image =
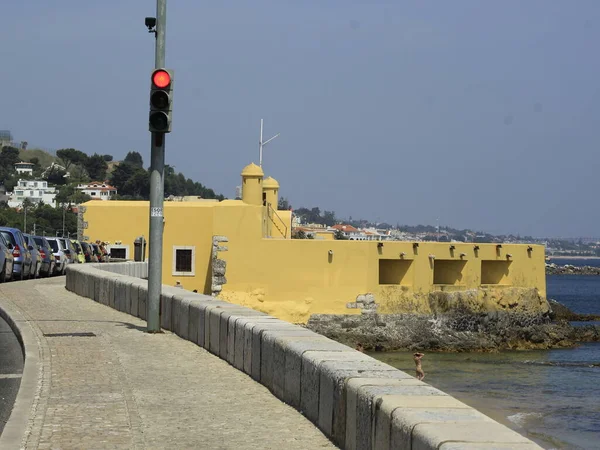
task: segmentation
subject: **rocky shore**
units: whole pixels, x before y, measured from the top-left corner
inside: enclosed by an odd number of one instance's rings
[[[546,274],[551,275],[596,275],[596,276],[600,275],[600,267],[588,266],[559,265],[553,263],[551,264],[546,264]]]
[[[498,311],[499,312],[476,313],[466,310],[457,310],[443,314],[383,314],[369,313],[358,315],[312,315],[306,327],[352,347],[360,342],[366,350],[388,351],[395,350],[420,350],[452,352],[544,349],[576,346],[580,342],[600,342],[600,325],[573,326],[569,321],[600,320],[600,316],[592,316],[575,314],[556,301],[549,301],[551,311],[543,314],[533,314]]]

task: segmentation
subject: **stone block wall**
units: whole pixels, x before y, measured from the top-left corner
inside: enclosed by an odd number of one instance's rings
[[[541,448],[524,437],[442,392],[393,367],[378,361],[349,347],[307,329],[254,310],[206,296],[163,285],[161,301],[161,327],[193,342],[226,361],[265,386],[278,398],[299,410],[342,449],[386,449],[401,448],[430,449],[485,448],[537,449]],[[147,297],[146,263],[72,265],[68,267],[66,285],[68,290],[144,320]]]

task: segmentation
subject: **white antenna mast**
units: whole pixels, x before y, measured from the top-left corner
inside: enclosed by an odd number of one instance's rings
[[[260,133],[259,146],[259,166],[262,167],[262,163],[263,147],[270,142],[276,138],[280,135],[279,133],[266,141],[263,142],[263,119],[261,119]]]

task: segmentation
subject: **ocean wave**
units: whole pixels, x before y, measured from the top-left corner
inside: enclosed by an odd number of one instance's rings
[[[506,418],[513,423],[521,427],[525,426],[526,422],[533,420],[538,420],[543,418],[543,414],[530,412],[528,413],[524,412],[520,412],[509,416]]]
[[[531,365],[549,366],[564,367],[583,367],[592,368],[596,367],[600,368],[600,362],[580,362],[558,361],[542,361],[530,360],[526,360],[521,363]]]
[[[599,368],[600,368],[600,362],[590,361],[552,361],[530,360],[525,360],[521,361],[515,360],[478,360],[474,358],[466,358],[465,361],[471,363],[495,365],[501,364],[512,365],[519,364],[544,366],[567,367]]]

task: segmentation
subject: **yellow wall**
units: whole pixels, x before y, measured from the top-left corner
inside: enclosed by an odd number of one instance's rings
[[[281,236],[273,226],[270,238],[266,233],[266,207],[237,200],[228,200],[221,202],[164,202],[163,283],[172,285],[179,280],[184,288],[211,294],[211,280],[212,236],[219,235],[228,237],[227,250],[217,256],[227,262],[226,283],[220,296],[225,300],[253,307],[292,322],[306,322],[311,314],[322,313],[341,314],[360,314],[355,301],[359,295],[370,293],[374,296],[378,311],[382,313],[431,312],[439,306],[432,305],[432,298],[438,299],[442,308],[460,301],[475,310],[546,308],[545,262],[543,246],[518,245],[477,244],[455,243],[421,242],[415,248],[411,242],[345,241],[329,240],[291,240],[291,211],[277,211],[278,215],[287,226],[286,236]],[[130,257],[133,257],[133,240],[140,235],[148,236],[149,203],[126,201],[92,201],[85,204],[84,220],[89,223],[85,233],[90,240],[119,241],[130,246]],[[186,246],[194,248],[194,275],[174,275],[173,246]]]
[[[229,251],[221,257],[227,261],[227,283],[223,289],[222,297],[231,301],[247,305],[295,322],[304,322],[314,313],[347,314],[359,313],[359,309],[348,309],[346,303],[353,302],[359,294],[373,293],[382,313],[430,312],[427,296],[432,291],[463,291],[483,289],[474,301],[480,302],[483,309],[504,309],[503,290],[509,288],[537,288],[541,298],[546,297],[544,247],[534,245],[531,253],[527,251],[528,245],[507,245],[497,254],[495,244],[479,244],[480,250],[476,252],[473,244],[454,243],[456,249],[451,253],[448,243],[420,243],[415,253],[411,242],[383,242],[383,247],[378,247],[378,242],[352,241],[325,241],[303,240],[242,242],[230,237]],[[507,262],[506,253],[511,253],[509,275],[483,275],[500,283],[481,287],[482,262]],[[247,264],[243,257],[245,253],[261,255],[262,264]],[[434,275],[451,284],[434,284]],[[439,276],[434,265],[441,261],[441,272]],[[397,284],[389,284],[395,273]],[[521,295],[513,289],[510,296]],[[459,275],[455,272],[458,266],[462,269]],[[483,264],[484,270],[488,273],[489,266]],[[536,307],[529,304],[523,307]],[[406,253],[401,259],[400,253]]]

